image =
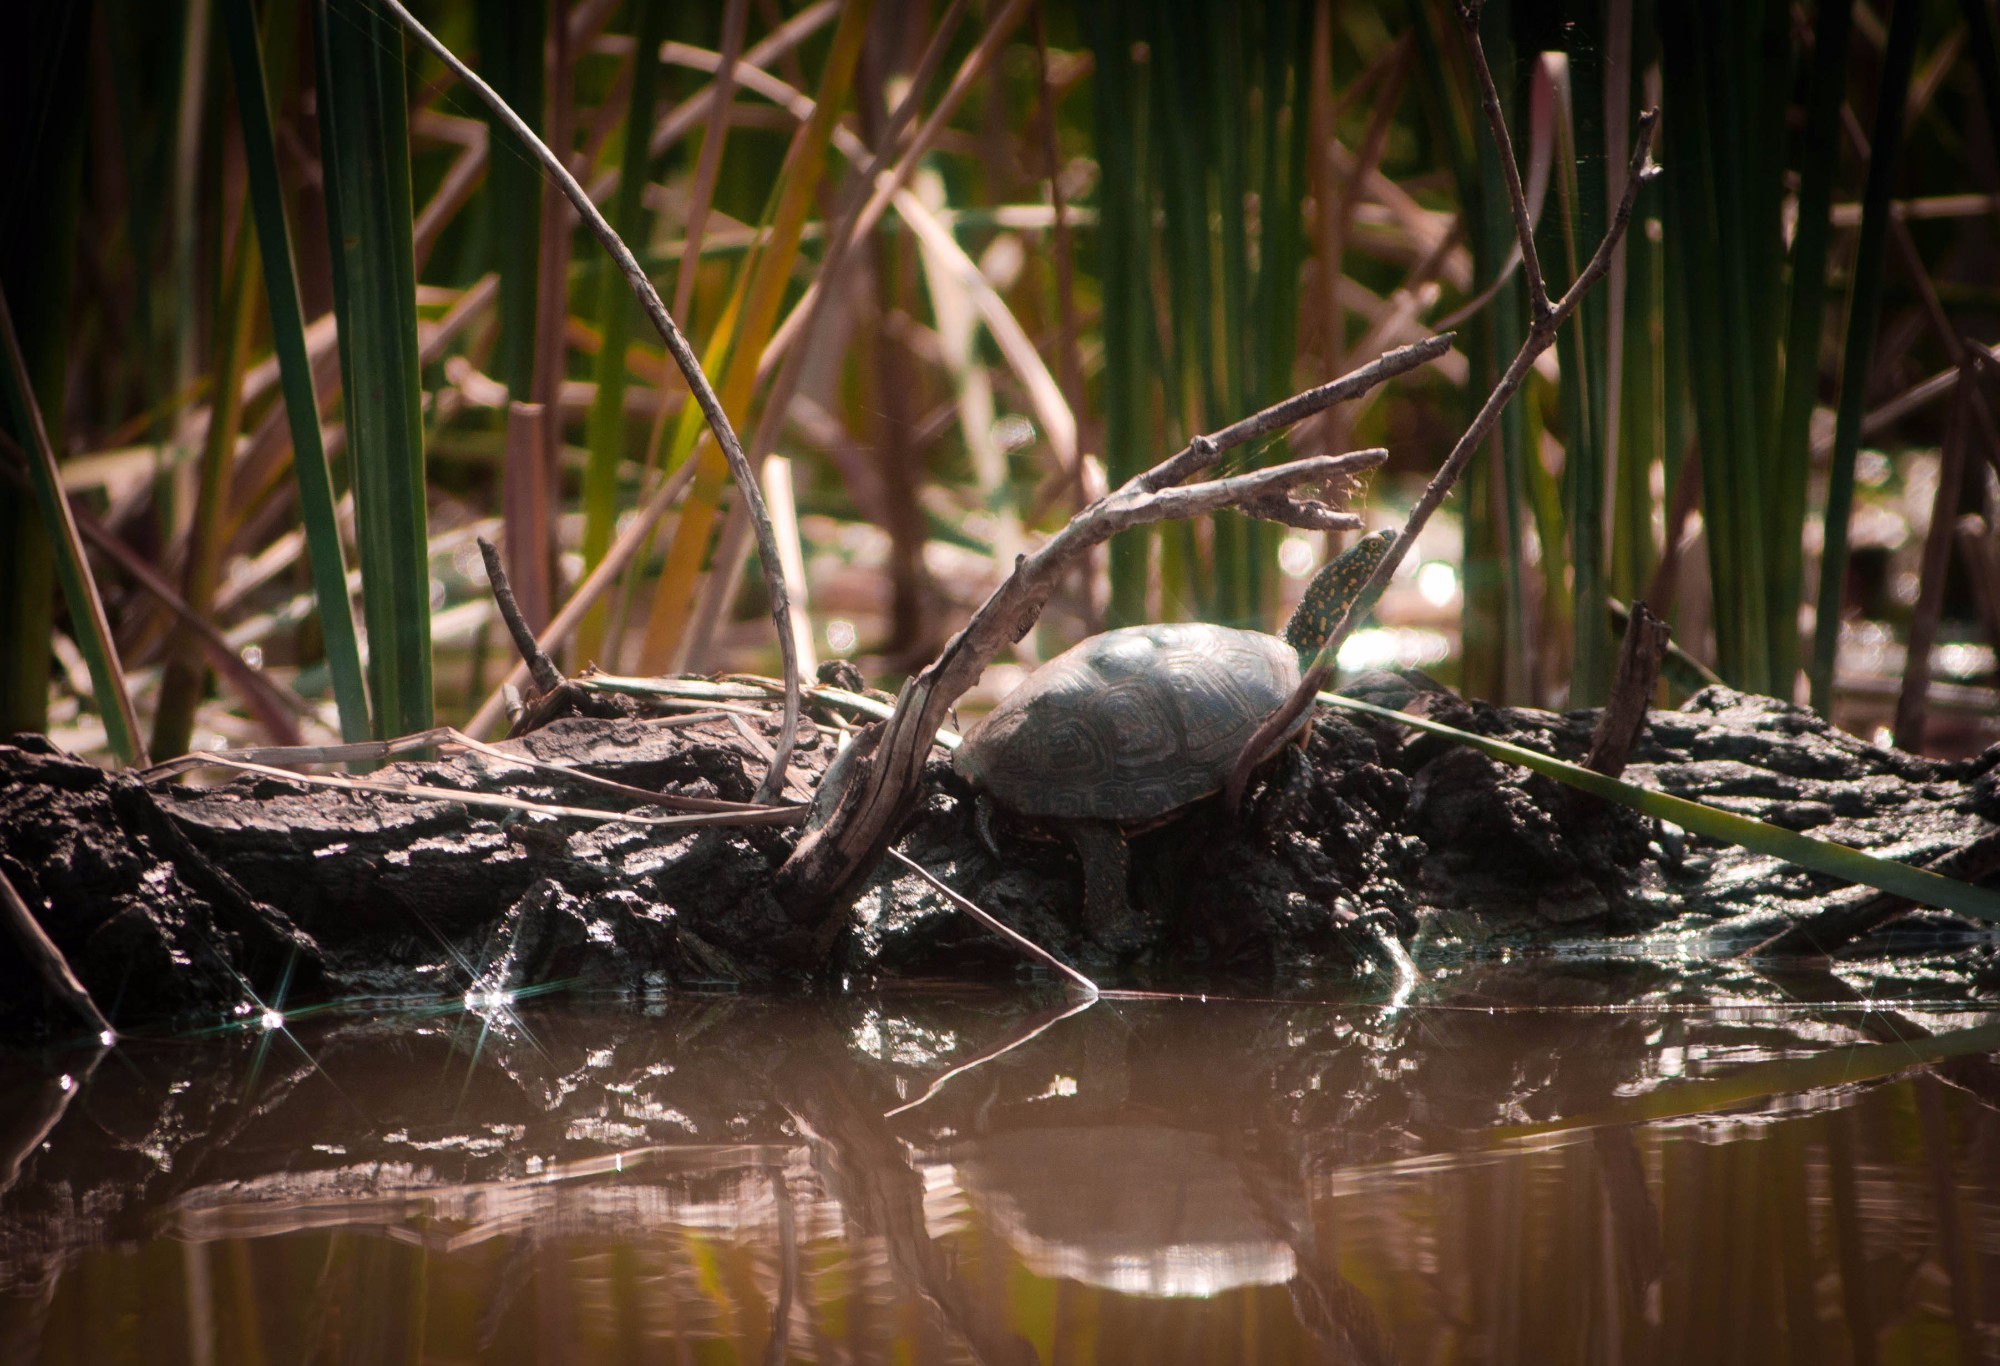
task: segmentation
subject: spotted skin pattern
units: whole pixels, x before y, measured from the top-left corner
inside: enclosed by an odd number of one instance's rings
[[[1396,539],[1396,532],[1385,530],[1370,534],[1318,571],[1284,630],[1284,639],[1297,651],[1302,664],[1308,664],[1324,644],[1349,604],[1357,597]]]

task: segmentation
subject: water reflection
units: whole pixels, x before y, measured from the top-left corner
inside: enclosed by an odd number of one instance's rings
[[[0,1057],[0,1361],[948,1361],[1988,1361],[2000,1354],[2000,1127],[1991,1104],[1989,1021],[1971,1000],[1864,1001],[1841,979],[1767,982],[1732,967],[1699,981],[1641,960],[1542,961],[1444,971],[1398,1008],[1335,1001],[1105,1000],[1084,1010],[1009,994],[908,995],[834,1001],[675,1000],[646,1010],[544,1001],[378,1018],[288,1018],[284,1029],[123,1044],[111,1053]],[[1893,1069],[1956,1047],[1965,1056],[1937,1072]]]

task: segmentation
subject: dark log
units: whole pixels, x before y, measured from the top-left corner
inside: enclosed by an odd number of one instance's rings
[[[802,844],[797,812],[754,810],[758,825],[686,825],[738,813],[669,811],[667,804],[748,802],[766,762],[729,715],[693,721],[570,717],[495,749],[559,766],[531,771],[479,750],[382,768],[348,789],[258,772],[209,789],[146,783],[67,758],[29,736],[0,747],[0,866],[114,1029],[357,994],[428,997],[578,983],[640,992],[912,977],[1012,979],[1022,956],[907,869],[885,865],[858,885],[854,918],[799,922],[777,896],[779,870]],[[1212,799],[1132,841],[1132,894],[1151,928],[1136,961],[1111,958],[1081,931],[1082,873],[1065,845],[1012,841],[996,859],[977,838],[967,788],[941,759],[926,760],[903,850],[1014,929],[1106,985],[1247,973],[1255,981],[1361,956],[1349,927],[1376,912],[1416,935],[1456,935],[1501,942],[1697,927],[1749,947],[1792,920],[1866,897],[1821,876],[1734,849],[1658,843],[1652,824],[1613,804],[1582,818],[1563,787],[1394,725],[1323,711],[1295,772],[1273,771],[1235,821]],[[1632,752],[1628,780],[1919,863],[1992,842],[2000,803],[2000,747],[1975,761],[1940,762],[1868,745],[1792,705],[1711,688],[1677,711],[1656,711]],[[1349,691],[1580,762],[1597,718],[1471,704],[1396,675],[1371,674]],[[0,945],[0,1018],[12,1026],[74,1031],[21,956]],[[809,724],[799,734],[800,778],[817,783],[832,745]],[[1928,912],[1914,920],[1927,934],[1965,929],[1956,919]],[[662,793],[660,806],[638,811],[632,789]],[[775,717],[747,724],[768,745]]]

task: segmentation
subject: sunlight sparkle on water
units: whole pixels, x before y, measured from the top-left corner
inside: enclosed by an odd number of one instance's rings
[[[498,989],[475,989],[466,993],[464,1000],[466,1008],[471,1010],[494,1009],[504,1008],[513,1004],[515,998],[512,992]]]
[[[267,1031],[282,1028],[285,1022],[283,1015],[279,1011],[267,1009],[259,1016],[259,1026]]]

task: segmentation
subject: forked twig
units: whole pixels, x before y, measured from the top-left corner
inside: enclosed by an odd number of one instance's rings
[[[1427,522],[1457,482],[1474,453],[1485,444],[1506,405],[1521,386],[1536,359],[1555,343],[1559,330],[1607,270],[1630,219],[1639,188],[1657,172],[1648,158],[1659,111],[1645,110],[1638,119],[1623,192],[1603,240],[1563,296],[1551,304],[1533,243],[1529,212],[1490,71],[1477,36],[1478,4],[1460,4],[1472,60],[1480,83],[1489,126],[1503,163],[1533,309],[1526,340],[1409,514],[1403,528],[1359,594],[1352,601],[1290,699],[1258,728],[1245,746],[1224,789],[1225,804],[1235,809],[1257,764],[1312,706],[1314,695],[1326,686],[1341,643],[1399,566]]]
[[[797,655],[790,628],[790,605],[775,534],[749,461],[723,407],[693,351],[635,257],[561,160],[484,80],[427,29],[397,0],[378,0],[416,40],[455,73],[482,100],[532,154],[576,208],[580,217],[615,261],[673,357],[724,455],[755,531],[773,620],[776,625],[786,689],[783,720],[772,764],[757,792],[759,801],[773,801],[783,789],[799,717],[799,675]]]
[[[1539,321],[1549,316],[1553,309],[1535,245],[1532,218],[1496,86],[1478,34],[1478,24],[1485,0],[1463,0],[1457,7],[1472,58],[1484,116],[1495,141],[1497,153],[1502,166],[1529,295],[1532,320]]]

